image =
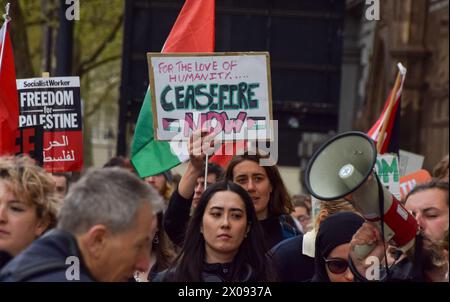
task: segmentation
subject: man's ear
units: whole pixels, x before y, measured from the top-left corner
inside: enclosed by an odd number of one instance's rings
[[[103,225],[95,225],[90,228],[88,232],[83,236],[84,245],[85,249],[89,252],[90,256],[97,259],[101,256],[106,246],[109,235],[107,228]]]

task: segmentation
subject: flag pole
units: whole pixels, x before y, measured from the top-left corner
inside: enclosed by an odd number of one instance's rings
[[[5,6],[5,15],[4,13],[3,17],[5,21],[9,21],[10,19],[9,15],[10,3],[8,2]]]
[[[4,49],[6,37],[7,27],[7,23],[11,20],[9,16],[10,3],[8,2],[5,7],[5,13],[3,16],[4,22],[3,27],[4,25],[5,29],[1,38],[1,42],[0,59],[0,73],[1,71],[2,64]]]
[[[401,71],[399,71],[396,78],[395,82],[394,87],[391,93],[388,106],[385,117],[383,121],[382,127],[378,136],[377,146],[377,152],[380,153],[384,140],[384,138],[389,119],[390,116],[396,100],[397,98],[397,92],[398,92],[401,81]]]
[[[206,154],[205,170],[204,179],[204,190],[208,189],[207,188],[207,183],[208,167],[209,156],[210,155]]]

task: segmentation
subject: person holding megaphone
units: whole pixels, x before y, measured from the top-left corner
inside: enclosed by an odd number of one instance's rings
[[[403,253],[414,254],[415,259],[421,259],[424,240],[415,217],[383,186],[374,171],[377,155],[377,151],[373,140],[362,132],[351,131],[337,135],[328,141],[313,155],[306,172],[306,185],[310,193],[318,199],[326,201],[344,198],[352,203],[357,210],[362,214],[367,222],[355,235],[352,245],[349,262],[356,279],[368,279],[363,277],[359,278],[358,273],[363,265],[374,265],[374,274],[369,279],[378,280],[391,277],[390,271],[386,264],[385,276],[380,276],[380,261],[384,261],[386,253],[387,244],[390,244]],[[422,268],[415,266],[415,271],[420,272]],[[364,260],[375,262],[365,264]],[[376,258],[367,258],[371,256],[379,256]],[[411,277],[416,280],[419,277]]]
[[[384,251],[384,245],[380,230],[370,223],[365,223],[352,238],[351,245],[350,259],[352,271],[356,280],[363,281],[371,280],[398,281],[411,281],[448,282],[449,263],[448,258],[448,231],[449,227],[448,196],[448,182],[435,180],[428,183],[422,184],[414,188],[407,197],[405,206],[415,217],[419,226],[419,233],[416,237],[414,248],[401,255],[397,262],[391,266],[387,272],[383,271],[383,276],[377,276],[376,267],[373,262],[382,262],[385,256]],[[356,254],[355,248],[366,245],[374,246],[373,250],[363,259]]]

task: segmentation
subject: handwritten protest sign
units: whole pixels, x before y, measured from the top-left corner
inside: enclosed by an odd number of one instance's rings
[[[407,175],[400,178],[400,188],[401,200],[404,200],[409,192],[416,186],[420,184],[428,182],[432,180],[432,178],[429,172],[423,169],[422,169]]]
[[[154,125],[157,140],[170,140],[174,138],[185,141],[195,129],[207,127],[211,131],[218,132],[223,140],[244,139],[271,139],[269,121],[272,119],[269,56],[267,52],[253,52],[249,53],[175,54],[148,53],[150,84],[152,95],[152,108],[154,115]]]
[[[382,184],[383,184],[399,201],[401,197],[400,192],[400,183],[399,166],[398,159],[397,155],[393,154],[381,154],[383,155],[378,154],[376,163],[375,170]]]
[[[423,164],[424,158],[424,156],[417,154],[412,153],[404,150],[399,150],[400,173],[401,177],[402,176],[408,175],[417,171],[421,169]]]
[[[18,153],[31,153],[37,160],[41,162],[46,170],[50,172],[77,171],[82,168],[83,156],[82,123],[80,95],[80,85],[78,77],[59,77],[57,78],[34,78],[17,80],[17,84],[20,113],[19,119],[20,137],[21,142]],[[33,143],[30,147],[29,140],[31,135]]]

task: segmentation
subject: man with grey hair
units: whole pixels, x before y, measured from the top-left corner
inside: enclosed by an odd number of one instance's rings
[[[14,258],[0,273],[0,281],[36,281],[40,282],[89,281],[126,281],[133,276],[135,270],[144,271],[148,270],[151,244],[156,228],[156,219],[153,212],[162,205],[162,201],[157,192],[136,176],[124,169],[118,168],[104,168],[89,171],[79,182],[73,185],[65,199],[58,216],[58,224],[56,228],[32,243],[28,248]]]

